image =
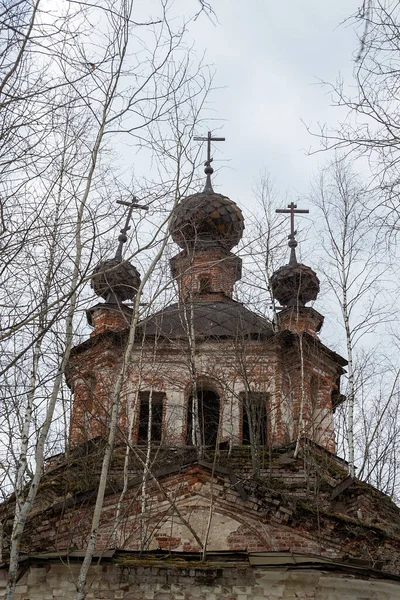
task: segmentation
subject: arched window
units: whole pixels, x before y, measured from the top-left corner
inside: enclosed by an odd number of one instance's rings
[[[217,441],[218,436],[220,412],[220,399],[218,393],[206,388],[197,390],[197,401],[194,401],[193,396],[190,396],[188,401],[187,424],[187,435],[186,439],[188,445],[193,445],[196,441],[195,430],[199,431],[201,443],[202,446],[215,446]]]
[[[253,446],[266,446],[267,440],[267,394],[260,392],[244,392],[240,394],[242,409],[242,444]]]
[[[206,274],[201,274],[198,278],[198,293],[201,294],[206,294],[211,292],[211,280],[210,275]]]
[[[151,442],[161,442],[162,438],[163,410],[163,405],[164,393],[145,391],[139,393],[139,402],[140,400],[138,427],[138,444],[147,443],[148,439],[149,425],[151,420]],[[151,407],[150,404],[150,397],[151,399]]]

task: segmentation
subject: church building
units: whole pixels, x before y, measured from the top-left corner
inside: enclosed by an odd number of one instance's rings
[[[205,189],[181,200],[170,216],[169,231],[177,251],[169,263],[177,291],[176,301],[138,322],[133,306],[141,283],[139,269],[122,257],[129,222],[121,232],[116,256],[97,265],[90,284],[100,299],[86,311],[92,335],[73,349],[65,378],[73,396],[68,448],[65,453],[49,459],[22,541],[17,600],[75,599],[76,582],[89,537],[105,447],[115,418],[116,433],[94,556],[87,583],[87,599],[132,600],[400,600],[400,510],[385,494],[348,475],[348,464],[336,454],[334,412],[346,400],[340,388],[347,361],[319,340],[324,317],[308,304],[316,299],[320,288],[316,272],[297,261],[294,217],[301,212],[293,202],[282,211],[290,216],[289,262],[273,273],[269,287],[277,306],[273,322],[233,298],[234,285],[241,277],[241,258],[233,250],[243,235],[245,223],[241,209],[227,197],[213,191],[209,133]],[[3,563],[0,572],[0,598],[4,596],[10,535],[16,500],[12,497],[0,506],[3,529]]]

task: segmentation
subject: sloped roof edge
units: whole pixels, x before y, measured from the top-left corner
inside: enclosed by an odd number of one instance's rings
[[[383,571],[380,564],[373,563],[366,560],[356,559],[344,556],[340,559],[336,559],[314,554],[285,551],[248,552],[244,550],[232,551],[207,551],[206,560],[201,564],[202,554],[198,552],[185,552],[169,550],[159,550],[143,552],[137,551],[121,550],[117,548],[108,548],[94,553],[94,558],[118,564],[118,559],[123,559],[123,566],[153,566],[178,569],[185,568],[191,563],[195,563],[196,569],[200,570],[222,565],[226,567],[237,568],[239,564],[243,566],[254,567],[278,568],[283,567],[291,569],[311,569],[336,570],[357,575],[366,576],[376,579],[384,579],[400,582],[400,575]],[[20,563],[28,563],[73,560],[81,560],[85,557],[86,549],[67,552],[34,552],[22,556]],[[0,569],[8,568],[8,562],[0,563]]]
[[[190,303],[171,304],[143,320],[139,325],[144,335],[149,336],[160,336],[168,338],[188,337],[190,321],[192,319],[196,335],[213,338],[218,337],[240,338],[245,337],[269,337],[273,335],[273,327],[269,320],[249,310],[243,304],[227,298],[226,301],[202,301]]]

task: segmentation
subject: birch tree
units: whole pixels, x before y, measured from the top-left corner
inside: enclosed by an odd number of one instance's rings
[[[339,79],[336,83],[327,85],[332,93],[333,102],[345,112],[346,117],[340,117],[340,125],[335,129],[324,127],[318,134],[321,138],[324,148],[334,148],[360,160],[363,170],[369,172],[369,185],[374,194],[374,215],[389,233],[397,234],[399,226],[398,196],[399,192],[398,164],[400,159],[399,114],[399,104],[398,89],[400,81],[399,45],[400,39],[400,6],[397,0],[364,0],[356,14],[350,17],[348,21],[355,26],[358,37],[358,45],[355,49],[354,58],[353,81],[349,82]]]
[[[345,335],[346,349],[345,355],[348,361],[347,388],[347,424],[346,428],[349,468],[350,475],[355,476],[355,410],[363,383],[358,377],[357,368],[358,357],[364,344],[370,347],[368,357],[374,359],[377,351],[376,340],[369,334],[375,334],[390,317],[390,296],[382,292],[382,284],[389,271],[390,265],[385,261],[383,249],[379,246],[371,224],[368,194],[362,187],[357,177],[343,160],[337,159],[322,173],[313,193],[313,200],[318,208],[323,219],[324,229],[322,236],[322,257],[320,267],[341,315],[340,321]]]
[[[9,479],[18,500],[11,539],[9,581],[6,594],[8,600],[14,597],[22,533],[40,481],[49,435],[59,412],[58,404],[62,391],[64,370],[77,334],[83,287],[101,246],[107,248],[107,236],[113,221],[112,194],[132,194],[123,169],[112,168],[118,136],[145,153],[157,166],[155,175],[143,180],[142,189],[148,191],[153,208],[149,217],[153,221],[155,208],[162,209],[172,196],[177,199],[177,183],[189,182],[193,176],[192,162],[177,161],[174,145],[184,149],[208,89],[210,75],[200,66],[191,66],[188,53],[183,46],[185,25],[173,30],[168,21],[167,4],[161,1],[158,7],[159,18],[135,22],[132,1],[70,4],[53,7],[38,1],[15,3],[2,22],[2,65],[0,96],[3,112],[0,164],[3,237],[0,256],[2,279],[2,355],[1,370],[9,398],[17,407],[16,418],[8,408],[2,415],[2,431],[10,438],[8,426],[17,424],[19,429],[19,448],[14,450],[15,464],[8,464]],[[148,263],[156,265],[164,243],[145,235],[145,241],[139,249],[148,252]],[[115,431],[111,426],[104,467],[106,473]],[[113,405],[118,410],[119,394],[116,390]],[[83,591],[85,580],[84,570],[78,585]],[[5,448],[2,458],[13,458]],[[85,566],[90,563],[90,543]],[[179,129],[170,126],[173,120],[179,123]],[[98,502],[101,506],[102,490],[100,485]]]

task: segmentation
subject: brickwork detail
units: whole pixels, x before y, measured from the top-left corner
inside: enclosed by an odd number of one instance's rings
[[[325,352],[319,341],[311,342],[304,338],[301,352],[297,335],[283,342],[279,333],[270,340],[220,340],[198,342],[196,360],[199,382],[211,382],[219,391],[221,406],[219,441],[229,440],[232,445],[241,445],[242,417],[241,394],[251,391],[268,394],[267,417],[267,441],[274,447],[285,445],[296,439],[298,435],[312,439],[331,452],[335,452],[333,422],[332,393],[337,389],[338,365]],[[127,373],[121,405],[120,426],[123,433],[130,422],[133,427],[133,441],[137,438],[138,412],[137,394],[139,390],[165,393],[163,432],[163,444],[185,445],[188,400],[191,388],[190,355],[187,343],[149,339],[145,344],[135,348]],[[124,333],[106,332],[91,339],[70,359],[68,381],[74,393],[70,440],[73,446],[100,435],[105,435],[109,416],[110,397],[114,380],[122,362]],[[311,398],[311,380],[316,381],[317,398]],[[301,355],[305,367],[301,370]]]
[[[185,302],[192,299],[201,300],[222,300],[232,297],[234,284],[241,276],[241,259],[233,254],[219,247],[207,250],[188,253],[184,251],[171,259],[171,265],[172,273],[177,281],[180,301]]]
[[[267,468],[260,473],[260,483],[252,482],[250,465],[233,479],[229,473],[221,473],[218,466],[212,476],[213,466],[205,467],[200,464],[179,468],[165,476],[155,472],[155,478],[146,483],[146,512],[142,512],[141,490],[142,476],[137,477],[125,492],[123,506],[118,510],[122,489],[114,475],[109,482],[109,491],[104,502],[97,542],[98,551],[116,547],[128,551],[151,551],[164,550],[184,552],[200,552],[207,531],[207,551],[266,552],[300,552],[340,560],[343,555],[353,556],[377,563],[382,562],[388,572],[400,572],[400,527],[398,523],[398,509],[386,498],[371,488],[368,495],[362,486],[347,491],[332,504],[330,497],[335,480],[328,486],[328,490],[322,493],[324,482],[300,467],[304,462],[303,458],[297,462],[295,471],[278,466]],[[87,470],[77,476],[78,470],[72,467],[69,471],[70,486],[90,491],[74,494],[61,492],[66,484],[61,475],[65,476],[65,467],[60,467],[47,475],[24,535],[21,552],[28,554],[44,548],[64,554],[86,547],[91,523],[96,483],[93,479],[93,465],[89,464]],[[3,505],[0,516],[3,523],[7,523],[7,515],[12,515],[13,505]],[[313,498],[318,489],[318,513]],[[7,544],[8,526],[4,534],[4,543]],[[363,521],[358,520],[360,508],[363,514]],[[212,511],[211,525],[209,530],[210,506]],[[344,476],[345,472],[336,466],[336,470]]]
[[[106,331],[110,331],[117,332],[126,330],[130,325],[132,314],[132,310],[121,304],[122,306],[105,304],[99,304],[88,311],[89,323],[94,327],[91,337],[102,333]]]
[[[372,578],[345,574],[333,571],[324,572],[309,568],[300,571],[276,568],[272,569],[251,568],[240,565],[233,567],[211,567],[205,568],[190,566],[186,568],[150,566],[123,566],[104,564],[91,567],[88,578],[91,583],[86,600],[339,600],[397,600],[400,596],[400,583],[395,581],[379,581]],[[66,600],[74,600],[76,595],[74,582],[78,576],[79,565],[75,564],[64,565],[53,562],[31,567],[18,583],[14,600],[51,600],[62,598]],[[0,598],[5,596],[4,570],[0,574]]]
[[[318,333],[322,326],[324,320],[323,316],[312,308],[304,307],[291,307],[283,310],[277,314],[277,319],[280,329],[294,332],[299,334],[306,333],[318,339]]]

